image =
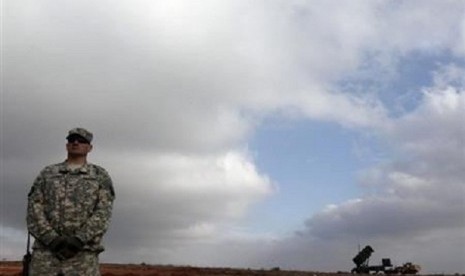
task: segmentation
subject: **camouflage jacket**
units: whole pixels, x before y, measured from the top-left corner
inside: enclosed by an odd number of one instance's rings
[[[113,202],[115,195],[111,179],[104,168],[89,163],[78,169],[71,171],[65,162],[57,164],[48,166],[42,170],[35,180],[28,196],[27,223],[29,231],[36,239],[33,248],[43,248],[60,235],[77,236],[85,245],[83,249],[98,252],[104,251],[101,240],[108,227],[112,211]]]

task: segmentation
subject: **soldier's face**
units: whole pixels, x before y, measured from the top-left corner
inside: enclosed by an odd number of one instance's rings
[[[70,137],[70,139],[68,139],[68,144],[67,142],[66,147],[68,154],[70,154],[78,156],[84,156],[88,154],[92,149],[92,145],[90,144],[84,139],[80,137]]]

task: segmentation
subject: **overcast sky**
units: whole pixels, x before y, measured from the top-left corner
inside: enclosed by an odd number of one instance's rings
[[[94,149],[88,159],[110,171],[117,192],[112,223],[105,239],[106,250],[101,256],[102,261],[203,266],[221,266],[335,271],[351,269],[359,246],[371,245],[375,250],[370,263],[376,264],[389,257],[396,266],[408,261],[422,265],[424,273],[465,273],[465,1],[416,1],[327,1],[272,0],[268,1],[214,0],[191,1],[107,0],[5,0],[1,2],[1,185],[0,258],[16,260],[24,255],[26,196],[34,178],[45,165],[64,161],[66,131],[79,125],[95,132]]]

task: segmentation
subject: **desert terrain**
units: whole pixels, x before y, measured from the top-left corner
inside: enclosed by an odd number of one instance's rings
[[[135,264],[101,264],[101,272],[102,276],[135,276],[139,275],[144,276],[249,276],[343,276],[354,275],[347,272],[327,272],[305,271],[294,271],[282,270],[278,268],[256,270],[258,269],[226,268],[213,268],[201,267],[181,266],[159,265]],[[0,276],[12,276],[21,275],[21,262],[17,261],[0,261]],[[434,276],[445,276],[444,274]],[[453,276],[457,276],[460,274],[456,274]]]
[[[347,275],[350,273],[330,273],[303,271],[285,271],[278,268],[265,270],[265,269],[258,270],[234,268],[208,268],[184,266],[154,265],[138,264],[101,264],[101,272],[102,276],[134,276],[138,275],[145,276],[223,276],[244,276],[248,275],[253,276],[316,276]],[[0,264],[0,276],[6,276],[21,275],[21,262],[17,261],[2,261]]]

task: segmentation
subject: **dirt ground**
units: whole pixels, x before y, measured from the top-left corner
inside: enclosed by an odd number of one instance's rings
[[[328,276],[337,275],[334,273],[328,273],[296,271],[285,271],[278,268],[267,270],[236,269],[234,268],[207,268],[183,266],[169,266],[149,265],[139,264],[141,265],[129,264],[101,264],[101,272],[102,276],[134,276],[138,275],[145,276],[244,276],[248,275],[253,276]],[[12,276],[21,275],[21,262],[12,262],[4,261],[0,263],[0,276]],[[348,275],[343,273],[338,274],[338,276]]]
[[[155,265],[135,264],[101,264],[101,272],[102,276],[180,276],[352,276],[354,275],[347,272],[325,272],[303,271],[288,271],[277,268],[266,270],[258,270],[234,268],[208,268],[184,266]],[[21,262],[17,261],[0,261],[0,276],[14,276],[21,275]],[[430,276],[447,276],[443,274],[442,275],[428,275]],[[459,275],[458,273],[453,276]]]

